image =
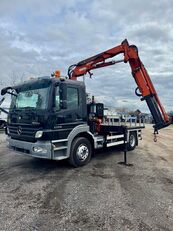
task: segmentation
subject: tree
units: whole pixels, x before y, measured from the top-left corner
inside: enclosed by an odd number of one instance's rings
[[[16,71],[12,71],[10,75],[10,85],[15,85],[19,83],[24,82],[25,78],[26,78],[25,73],[20,73],[22,74],[18,73],[14,72]]]

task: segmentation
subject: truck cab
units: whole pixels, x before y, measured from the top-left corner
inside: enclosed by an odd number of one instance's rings
[[[9,135],[13,138],[27,141],[31,141],[35,142],[38,136],[34,134],[45,130],[39,140],[47,140],[51,139],[54,134],[52,132],[56,129],[63,129],[63,132],[56,133],[56,139],[65,138],[68,133],[74,126],[85,123],[87,119],[86,102],[85,87],[83,83],[78,81],[73,81],[67,80],[63,78],[53,78],[45,77],[34,80],[26,82],[23,84],[13,87],[13,91],[12,100],[8,117],[8,121]],[[30,132],[26,133],[28,128]]]

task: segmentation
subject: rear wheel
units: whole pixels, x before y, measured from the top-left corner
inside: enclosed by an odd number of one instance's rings
[[[129,137],[129,141],[127,145],[127,148],[130,152],[130,150],[134,150],[137,144],[137,136],[136,132],[130,132]]]
[[[87,164],[90,161],[92,153],[92,147],[90,142],[87,138],[83,137],[78,137],[73,141],[72,145],[69,160],[70,164],[75,167],[83,166]]]

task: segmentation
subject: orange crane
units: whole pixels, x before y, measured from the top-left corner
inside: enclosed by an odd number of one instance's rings
[[[137,87],[135,91],[136,95],[141,97],[141,100],[145,100],[152,115],[155,123],[154,128],[154,133],[158,132],[158,130],[163,128],[169,126],[172,122],[161,103],[153,84],[147,71],[140,59],[138,53],[138,48],[134,45],[129,45],[129,44],[126,38],[121,44],[117,46],[96,55],[81,61],[76,64],[70,66],[68,70],[68,75],[70,79],[75,80],[79,77],[84,75],[88,73],[92,77],[91,69],[92,70],[105,67],[116,64],[120,62],[129,63],[132,71],[132,76],[134,77]],[[125,59],[116,61],[112,60],[106,62],[106,60],[122,53]]]

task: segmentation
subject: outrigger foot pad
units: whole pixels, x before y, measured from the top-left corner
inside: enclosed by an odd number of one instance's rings
[[[123,162],[118,162],[118,164],[126,166],[131,167],[134,165],[129,163]]]

